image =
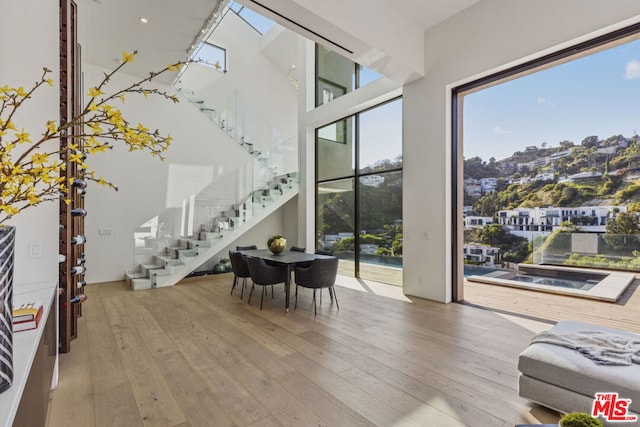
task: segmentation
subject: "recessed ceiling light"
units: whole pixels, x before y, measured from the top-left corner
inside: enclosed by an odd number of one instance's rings
[[[144,24],[148,23],[148,19],[144,17],[140,17],[139,19],[141,23],[146,23]]]

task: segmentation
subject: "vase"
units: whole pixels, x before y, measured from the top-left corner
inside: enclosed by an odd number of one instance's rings
[[[0,336],[0,394],[10,387],[13,381],[13,372],[12,313],[13,270],[14,258],[15,227],[9,226],[0,226]]]
[[[283,237],[278,237],[274,239],[269,239],[268,244],[268,249],[275,255],[277,255],[281,253],[285,250],[287,242],[285,238]]]

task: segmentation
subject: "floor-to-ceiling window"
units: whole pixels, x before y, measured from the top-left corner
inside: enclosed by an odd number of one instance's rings
[[[331,250],[341,259],[340,273],[398,285],[402,285],[402,99],[398,98],[330,124],[316,130],[316,245],[318,249]]]
[[[487,267],[496,270],[519,269],[518,264],[546,264],[561,272],[561,267],[593,267],[637,271],[640,267],[640,207],[637,203],[640,147],[636,130],[640,109],[637,99],[640,92],[640,25],[635,25],[467,84],[454,90],[454,153],[458,223],[455,256],[458,260],[456,290],[463,284],[461,263],[465,263],[464,274],[481,276]],[[491,271],[491,277],[503,277],[501,272]]]

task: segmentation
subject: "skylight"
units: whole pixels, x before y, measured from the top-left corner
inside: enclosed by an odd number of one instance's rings
[[[271,28],[276,24],[272,21],[236,2],[231,2],[230,9],[232,10],[245,21],[257,31],[263,35]]]
[[[226,50],[220,47],[207,42],[203,42],[200,47],[196,50],[192,56],[193,60],[216,69],[217,70],[223,72],[227,70],[226,57]]]

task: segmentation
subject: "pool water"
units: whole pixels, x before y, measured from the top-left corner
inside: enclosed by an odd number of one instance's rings
[[[533,273],[520,273],[508,279],[510,280],[528,283],[552,286],[585,290],[589,290],[599,282],[598,280],[590,279],[583,280],[574,278],[575,276],[571,278],[549,277]]]
[[[498,271],[498,269],[488,267],[465,264],[464,267],[464,275],[465,277],[473,275],[482,275],[493,272]]]

